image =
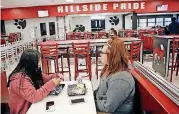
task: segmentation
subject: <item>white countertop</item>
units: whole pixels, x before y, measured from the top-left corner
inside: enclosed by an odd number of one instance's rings
[[[69,97],[67,94],[67,85],[72,84],[77,82],[73,81],[67,81],[61,82],[66,85],[65,86],[62,91],[58,96],[51,96],[51,95],[46,97],[46,98],[41,101],[37,103],[32,104],[27,113],[28,114],[96,114],[96,111],[94,99],[92,85],[90,81],[88,80],[83,80],[83,83],[85,83],[87,88],[88,88],[87,91],[86,95],[82,96]],[[54,101],[55,106],[55,110],[51,112],[47,112],[46,109],[46,102],[48,102],[49,101]],[[74,104],[70,104],[70,99],[75,99],[77,98],[83,98],[87,101],[84,103]]]

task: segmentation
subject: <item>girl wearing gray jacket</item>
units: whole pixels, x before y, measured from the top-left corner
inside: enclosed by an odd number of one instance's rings
[[[133,101],[135,90],[135,84],[134,80],[132,76],[128,71],[128,54],[125,48],[124,42],[122,40],[118,39],[112,39],[114,40],[109,40],[105,46],[104,44],[104,46],[101,53],[101,60],[104,66],[101,73],[101,78],[100,83],[98,89],[94,92],[96,107],[97,111],[102,112],[106,112],[112,114],[130,114],[132,113]]]

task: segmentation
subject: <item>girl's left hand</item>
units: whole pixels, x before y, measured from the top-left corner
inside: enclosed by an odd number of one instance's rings
[[[64,80],[64,76],[60,73],[58,73],[56,74],[58,78],[59,78],[63,81]]]

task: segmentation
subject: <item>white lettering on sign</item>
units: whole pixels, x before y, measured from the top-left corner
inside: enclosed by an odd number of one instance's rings
[[[65,6],[65,12],[68,12],[68,6]]]
[[[59,6],[58,9],[59,14],[61,12],[62,14],[63,10],[63,6]]]
[[[76,11],[79,12],[81,11],[79,5],[76,6]]]
[[[70,12],[85,12],[92,11],[90,12],[99,11],[107,11],[109,9],[111,11],[112,10],[120,10],[118,11],[123,10],[123,11],[127,10],[125,11],[132,10],[145,9],[146,5],[145,2],[122,2],[124,3],[119,2],[119,3],[116,2],[112,4],[112,7],[110,7],[110,5],[107,3],[102,4],[98,3],[96,4],[92,4],[86,5],[88,4],[82,4],[82,5],[80,4],[76,5],[74,4],[70,5],[66,5],[58,6],[57,9],[59,13]],[[109,8],[108,8],[108,4],[109,6]]]
[[[126,3],[121,3],[121,9],[126,9]]]
[[[93,11],[93,5],[90,4],[90,11]]]
[[[145,9],[145,2],[141,2],[141,9]]]
[[[133,9],[139,9],[139,3],[133,3]]]
[[[70,7],[70,12],[74,12],[74,9],[72,4]]]
[[[100,11],[101,9],[101,5],[99,4],[95,4],[95,11]]]
[[[103,10],[107,10],[107,4],[103,4]]]
[[[128,3],[128,9],[131,9],[131,3]]]
[[[114,10],[118,9],[116,8],[119,7],[119,4],[115,3],[113,5],[113,10]]]
[[[87,5],[83,5],[83,7],[82,5],[83,11],[88,11],[88,9]]]

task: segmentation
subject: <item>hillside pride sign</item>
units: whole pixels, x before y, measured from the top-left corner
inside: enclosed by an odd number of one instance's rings
[[[141,10],[145,9],[146,3],[144,2],[128,2],[120,3],[114,2],[116,3],[96,3],[80,4],[62,5],[57,7],[58,13],[84,13],[82,12],[86,13],[91,12],[89,13],[94,12],[107,12],[112,11],[116,12],[117,11],[121,11],[125,12],[130,11]]]

